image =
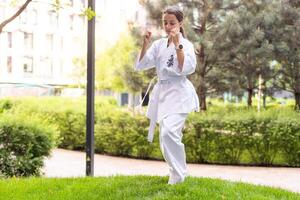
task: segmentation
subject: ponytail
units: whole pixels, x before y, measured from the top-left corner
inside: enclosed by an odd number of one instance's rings
[[[185,38],[185,32],[183,28],[181,26],[180,28],[180,32],[181,32],[183,37]]]

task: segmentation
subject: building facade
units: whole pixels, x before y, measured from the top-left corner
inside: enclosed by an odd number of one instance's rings
[[[49,94],[49,88],[54,87],[80,84],[84,84],[85,80],[83,74],[86,68],[86,64],[87,19],[82,14],[87,5],[87,0],[61,0],[62,9],[56,10],[52,0],[38,0],[30,3],[20,16],[6,26],[0,36],[0,96],[7,96],[22,95],[22,92],[15,92],[24,86],[28,95],[28,87],[35,87],[44,88],[41,92],[37,92],[36,95]],[[145,15],[140,11],[140,6],[137,0],[130,0],[126,1],[116,0],[96,0],[96,53],[103,51],[117,40],[122,32],[126,30],[128,21],[141,22]],[[16,12],[19,6],[10,4],[11,0],[0,0],[0,22],[6,19]]]

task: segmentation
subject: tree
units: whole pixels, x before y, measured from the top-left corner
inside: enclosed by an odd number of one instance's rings
[[[274,23],[276,18],[270,18],[269,14],[271,11],[270,1],[264,0],[266,1],[260,1],[242,2],[241,6],[231,15],[226,18],[224,22],[219,27],[219,31],[216,37],[220,39],[217,45],[219,52],[219,56],[224,60],[223,65],[225,69],[230,71],[232,75],[234,75],[238,81],[239,85],[248,92],[248,106],[252,106],[252,98],[254,89],[258,88],[258,77],[261,77],[259,84],[263,85],[271,78],[270,74],[274,74],[269,63],[273,58],[273,46],[270,42],[270,39],[267,34],[268,28],[270,26]]]
[[[300,0],[288,0],[286,1],[282,1],[280,5],[278,6],[277,13],[279,13],[279,18],[277,26],[273,28],[275,29],[272,33],[274,38],[273,42],[275,46],[276,59],[280,64],[280,75],[276,77],[276,86],[280,88],[294,93],[295,101],[295,109],[300,111]]]
[[[134,64],[135,59],[135,55],[137,51],[133,38],[128,35],[123,34],[117,42],[110,48],[102,54],[97,56],[96,61],[96,89],[107,89],[115,91],[120,91],[129,90],[134,92],[138,90],[133,89],[134,87],[138,88],[134,82],[130,83],[129,77],[127,80],[127,76],[133,72],[128,71],[129,65],[131,69]],[[136,82],[139,84],[139,81]]]

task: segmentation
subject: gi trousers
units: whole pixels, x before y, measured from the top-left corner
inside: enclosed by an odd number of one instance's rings
[[[172,114],[166,117],[159,123],[160,127],[160,135],[159,133],[160,146],[163,156],[165,160],[169,166],[170,175],[168,184],[174,184],[185,181],[184,180],[187,175],[186,157],[184,145],[182,142],[182,135],[183,137],[182,131],[187,116],[184,112],[179,114]]]

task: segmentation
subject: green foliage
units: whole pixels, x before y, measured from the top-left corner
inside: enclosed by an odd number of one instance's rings
[[[53,6],[56,11],[57,13],[61,7],[61,1],[59,0],[54,0],[53,5]]]
[[[281,89],[287,90],[295,94],[295,104],[294,108],[299,111],[300,109],[300,47],[300,10],[299,1],[286,1],[277,6],[278,20],[275,27],[274,25],[270,32],[275,48],[276,59],[280,64],[279,74],[275,77],[274,81],[277,87]]]
[[[96,146],[101,147],[100,152],[101,150],[105,153],[108,153],[114,155],[119,155],[123,156],[125,155],[129,155],[133,146],[134,141],[132,140],[134,135],[136,134],[134,130],[134,122],[128,113],[124,112],[118,113],[114,112],[109,115],[105,115],[100,118],[95,128],[96,136]]]
[[[19,2],[19,0],[10,0],[9,3],[10,6],[12,7],[16,6]]]
[[[11,101],[7,99],[3,99],[5,100],[0,101],[0,113],[2,113],[6,110],[9,110],[13,106]]]
[[[58,131],[54,125],[50,125],[45,121],[41,120],[35,116],[27,116],[23,114],[20,114],[17,116],[13,114],[0,115],[0,174],[7,177],[16,176],[26,176],[39,175],[41,174],[40,170],[43,165],[43,161],[44,157],[49,156],[51,148],[53,148],[57,141]]]
[[[44,112],[43,115],[47,116],[47,117],[51,123],[56,124],[61,133],[63,133],[60,137],[61,142],[59,146],[59,147],[69,149],[80,150],[84,149],[85,145],[85,123],[86,125],[85,117],[85,113],[79,112],[75,110],[62,110],[58,111],[54,111]]]
[[[93,10],[89,7],[83,10],[83,14],[82,15],[87,17],[88,21],[89,20],[93,19],[96,15],[95,11]]]
[[[154,147],[152,145],[148,145],[146,138],[148,132],[147,127],[148,124],[146,119],[141,116],[133,116],[131,113],[115,109],[106,114],[102,113],[99,117],[95,129],[95,143],[97,152],[120,156],[127,156],[145,158],[150,158]],[[158,145],[156,143],[156,148]]]
[[[294,112],[291,106],[270,106],[258,113],[254,108],[248,108],[245,106],[237,106],[231,105],[223,106],[217,105],[214,100],[214,106],[211,106],[207,112],[201,113],[193,113],[188,118],[184,130],[183,144],[185,144],[187,161],[198,163],[240,164],[263,165],[271,165],[300,166],[300,113]],[[154,141],[151,145],[146,140],[148,131],[149,121],[146,117],[139,115],[134,115],[123,108],[118,108],[114,102],[110,103],[110,98],[102,101],[97,100],[95,118],[95,152],[119,156],[124,156],[148,159],[163,159],[160,152],[158,136],[158,128],[156,129]],[[14,106],[10,109],[5,111],[5,114],[9,113],[14,114],[24,113],[28,116],[33,116],[51,123],[55,126],[60,133],[60,141],[59,146],[64,148],[81,150],[85,149],[85,107],[82,99],[74,99],[38,98],[38,101],[31,98],[10,103]],[[50,106],[44,107],[46,101]]]
[[[194,130],[193,134],[194,140],[198,141],[198,152],[194,153],[198,158],[194,160],[200,160],[203,162],[231,163],[241,163],[243,155],[250,154],[250,158],[251,162],[260,165],[270,165],[275,163],[275,158],[279,157],[279,153],[283,154],[286,163],[292,166],[299,166],[300,134],[300,115],[288,108],[282,109],[271,109],[257,114],[253,109],[247,110],[244,107],[239,110],[231,110],[231,112],[223,112],[209,111],[209,114],[205,114],[195,115],[191,122],[192,126]]]
[[[241,87],[244,91],[248,91],[248,105],[251,106],[252,102],[253,89],[258,88],[258,75],[262,76],[265,82],[269,81],[274,75],[276,73],[269,63],[274,57],[273,50],[274,52],[274,47],[269,36],[270,34],[270,27],[274,26],[276,22],[274,19],[276,19],[272,11],[272,4],[268,1],[258,2],[255,1],[249,2],[242,3],[240,7],[231,15],[224,18],[224,22],[220,23],[217,29],[221,31],[215,36],[219,41],[216,45],[218,56],[222,58],[223,62],[218,66],[228,71],[226,75],[228,80],[235,79],[233,83],[235,83],[237,87]],[[225,83],[229,85],[233,85],[229,82]]]
[[[59,147],[70,149],[84,149],[85,145],[85,104],[83,98],[76,99],[66,98],[49,97],[35,98],[29,97],[15,100],[7,99],[0,101],[0,105],[3,102],[10,102],[14,107],[7,111],[16,114],[20,113],[27,116],[36,116],[41,119],[46,120],[50,123],[56,125],[58,129],[61,133]],[[96,98],[95,103],[96,113],[97,109],[108,110],[116,106],[117,103],[114,99],[110,98],[101,97],[101,99]]]
[[[142,91],[142,90],[144,83],[143,75],[140,73],[135,71],[133,67],[134,66],[126,65],[125,66],[123,72],[122,71],[121,75],[124,79],[125,84],[129,90],[130,91],[135,93],[138,92]]]
[[[123,72],[126,67],[133,68],[134,66],[134,62],[135,58],[136,48],[134,44],[133,38],[128,35],[123,34],[114,46],[109,49],[97,57],[96,62],[96,87],[99,89],[108,89],[116,91],[121,91],[127,89],[127,85],[125,84],[122,76]]]
[[[87,63],[86,65],[86,60],[82,57],[76,57],[72,59],[72,62],[75,67],[75,69],[73,70],[71,75],[74,80],[75,80],[79,87],[85,86],[87,70],[86,69]]]

